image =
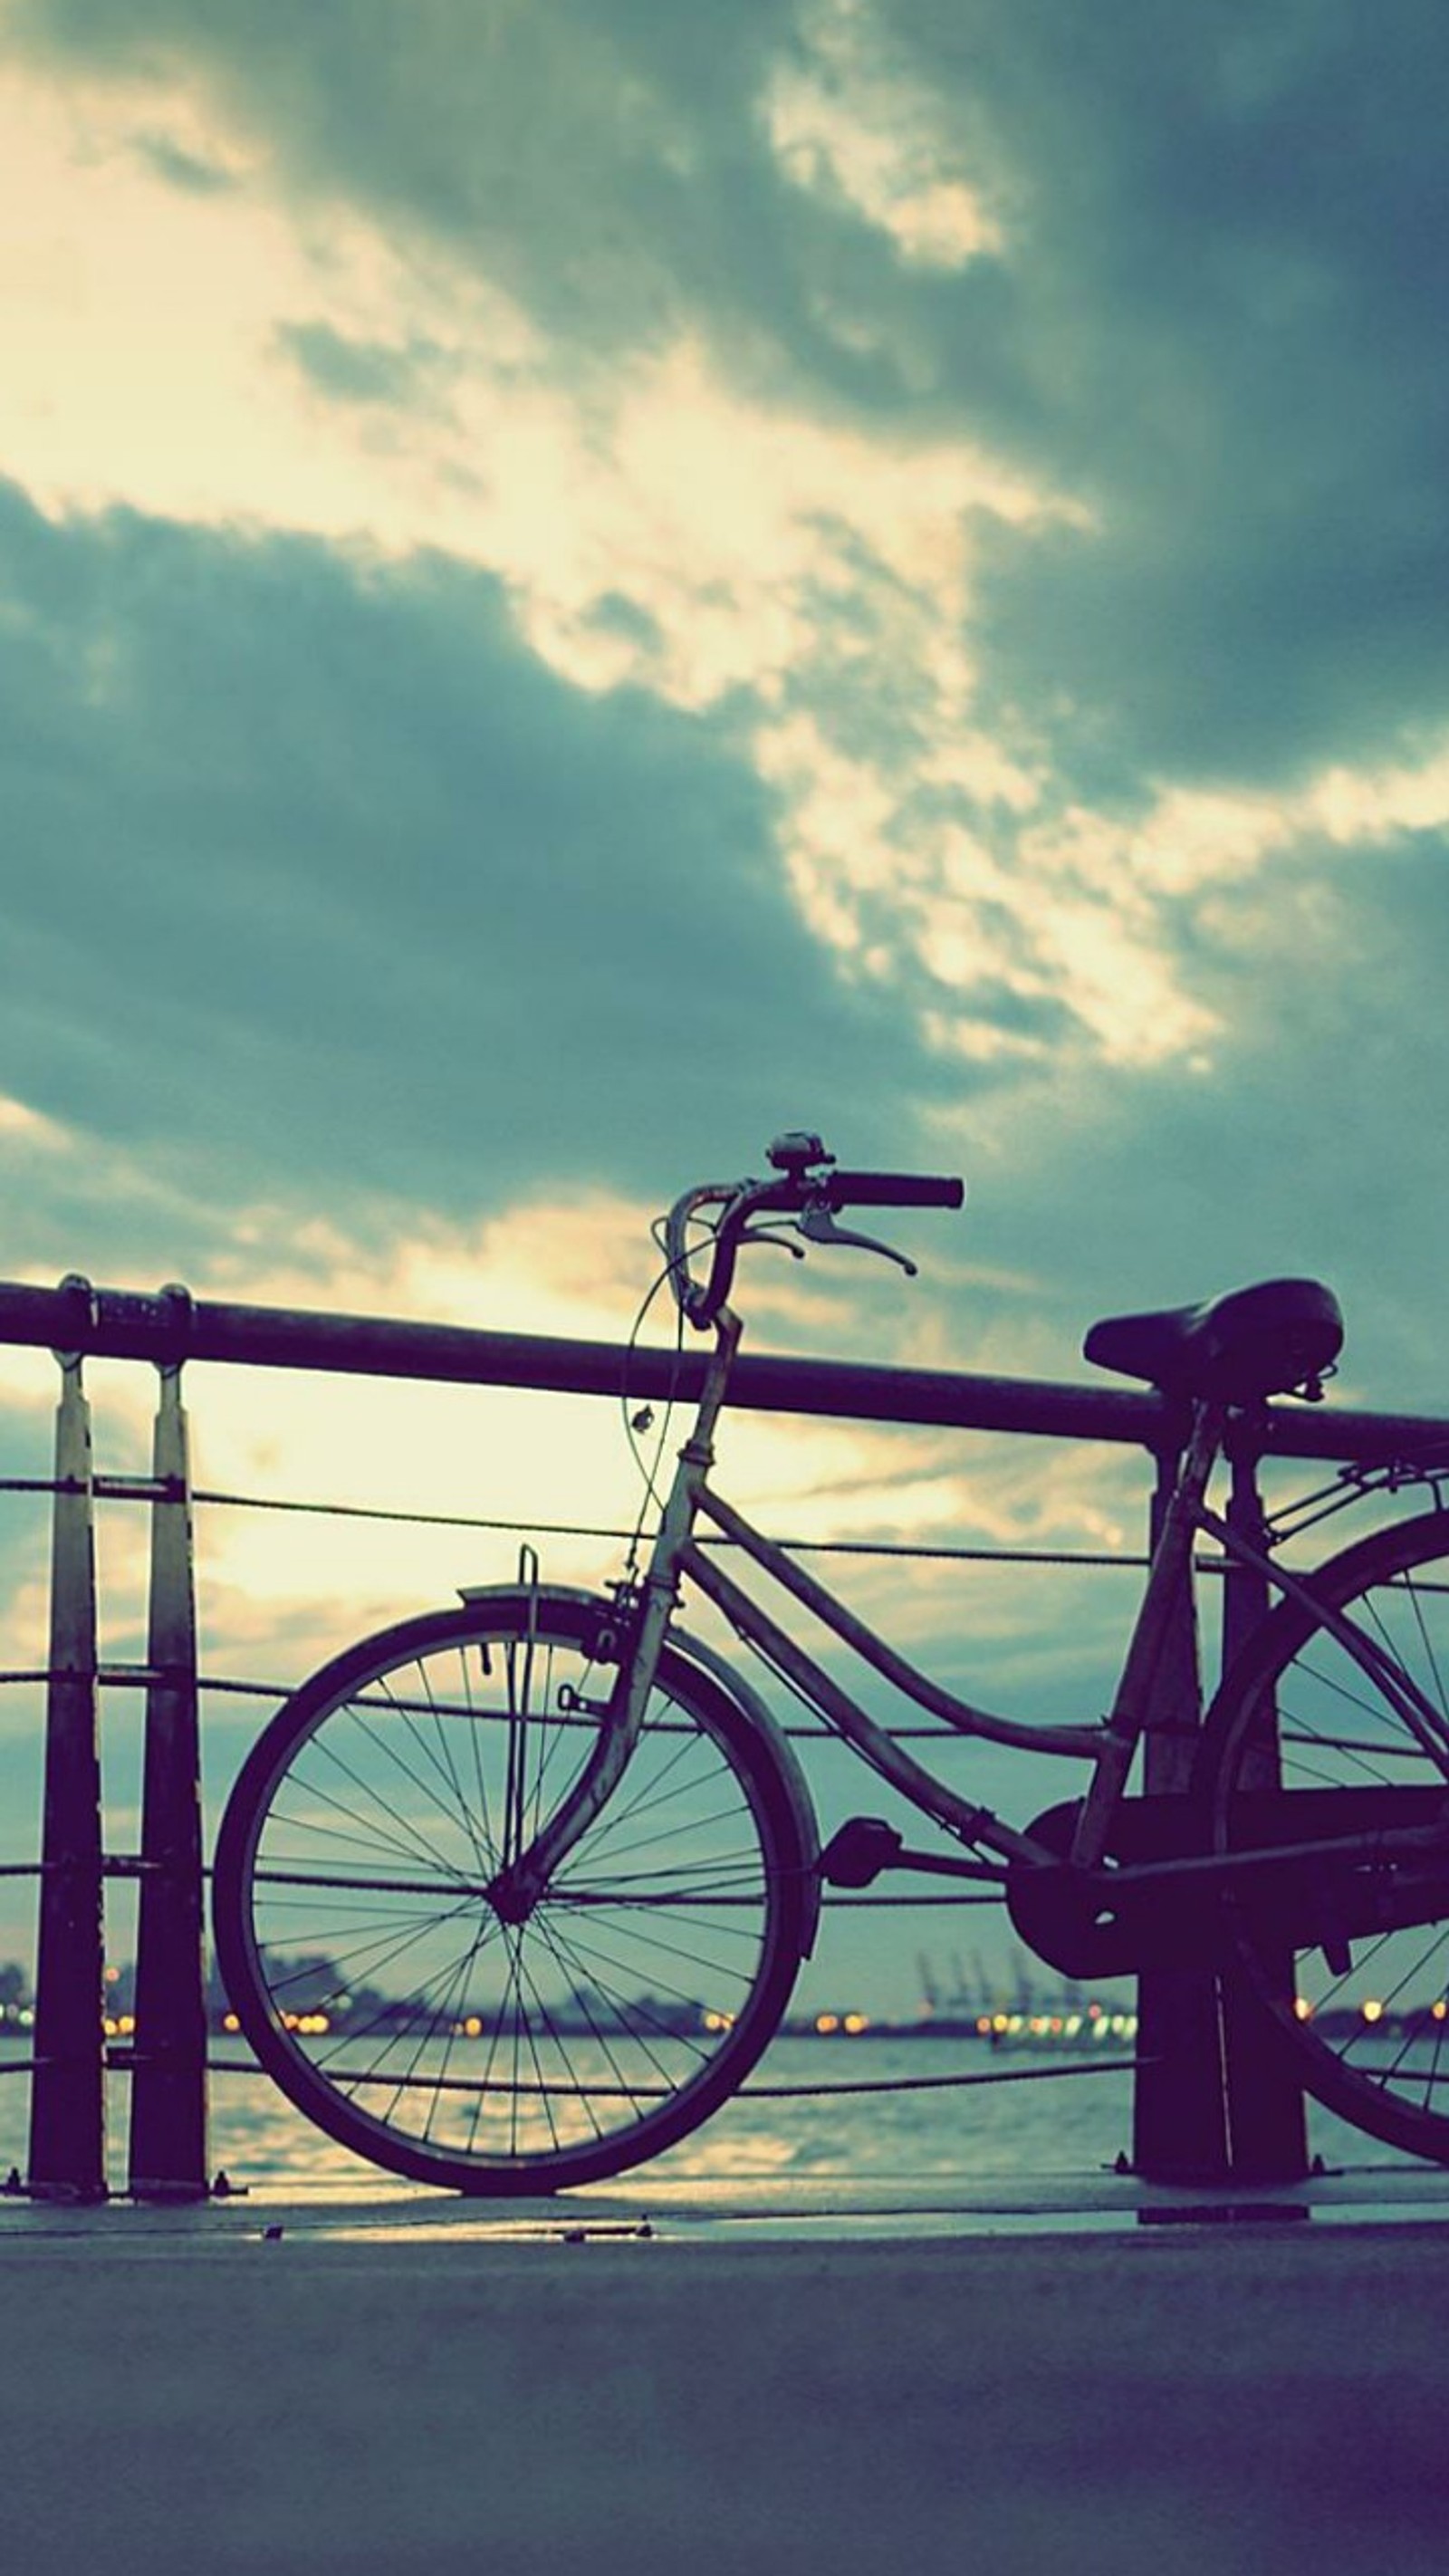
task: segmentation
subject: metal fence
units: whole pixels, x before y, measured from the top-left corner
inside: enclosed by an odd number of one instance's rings
[[[4,1862],[5,1876],[34,1876],[39,1889],[33,2052],[14,2066],[31,2077],[28,2170],[11,2184],[38,2197],[100,2200],[107,2196],[106,2097],[109,2073],[131,2075],[127,2191],[137,2199],[199,2198],[210,2188],[200,1705],[203,1687],[262,1692],[256,1680],[199,1678],[193,1532],[196,1507],[248,1499],[193,1489],[182,1387],[188,1361],[597,1396],[688,1401],[699,1387],[703,1359],[602,1343],[200,1301],[178,1286],[150,1295],[98,1289],[74,1277],[52,1290],[0,1283],[0,1342],[54,1352],[61,1372],[53,1475],[0,1478],[1,1484],[50,1496],[49,1649],[43,1669],[6,1674],[44,1689],[44,1784],[40,1859]],[[1131,2163],[1147,2178],[1296,2178],[1307,2166],[1302,2103],[1263,2049],[1255,2005],[1233,1978],[1172,1971],[1140,1979]],[[752,1356],[736,1363],[730,1402],[749,1411],[1118,1444],[1152,1462],[1149,1531],[1172,1483],[1183,1425],[1179,1411],[1154,1394],[943,1372]],[[1229,1516],[1249,1535],[1262,1527],[1259,1468],[1266,1456],[1374,1466],[1444,1451],[1449,1423],[1421,1417],[1271,1406],[1237,1440]],[[102,1656],[97,1605],[96,1504],[113,1500],[143,1506],[149,1516],[149,1602],[144,1662],[120,1665]],[[84,1360],[130,1360],[158,1372],[151,1472],[108,1478],[95,1471]],[[145,1703],[138,1848],[114,1849],[107,1837],[100,1750],[101,1687],[133,1688]],[[1192,1609],[1186,1597],[1163,1701],[1173,1720],[1146,1741],[1144,1792],[1170,1796],[1184,1790],[1200,1693]],[[136,1884],[136,1979],[131,2029],[106,2028],[105,1893],[118,1880]],[[1232,1656],[1266,1605],[1260,1580],[1235,1569],[1223,1585],[1222,1654]]]

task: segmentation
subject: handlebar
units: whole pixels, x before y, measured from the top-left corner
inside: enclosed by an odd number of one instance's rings
[[[965,1184],[960,1178],[884,1172],[838,1171],[829,1174],[826,1185],[832,1207],[877,1205],[881,1206],[959,1208],[965,1203]]]
[[[771,1149],[771,1160],[786,1166],[780,1176],[766,1181],[746,1179],[730,1184],[703,1184],[681,1195],[666,1219],[665,1245],[670,1285],[684,1316],[700,1331],[713,1326],[730,1293],[737,1254],[754,1219],[767,1215],[815,1220],[816,1240],[830,1240],[829,1220],[849,1206],[882,1206],[960,1208],[965,1198],[965,1183],[954,1177],[837,1169],[817,1139],[781,1138]],[[723,1211],[714,1229],[709,1275],[703,1284],[692,1276],[687,1226],[702,1209],[716,1206]],[[847,1236],[841,1238],[888,1254],[890,1248]]]

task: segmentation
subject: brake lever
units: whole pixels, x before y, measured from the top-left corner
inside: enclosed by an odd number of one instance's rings
[[[786,1253],[796,1261],[806,1258],[803,1249],[787,1239],[784,1233],[776,1227],[758,1226],[748,1226],[738,1235],[739,1244],[770,1244]]]
[[[861,1249],[884,1258],[898,1266],[910,1277],[918,1276],[917,1265],[888,1244],[860,1233],[840,1227],[828,1207],[816,1205],[806,1209],[796,1221],[799,1231],[813,1242]]]

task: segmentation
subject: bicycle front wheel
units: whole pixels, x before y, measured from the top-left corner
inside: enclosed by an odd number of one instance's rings
[[[581,1596],[518,1592],[409,1622],[361,1643],[321,1670],[286,1703],[253,1748],[230,1799],[217,1845],[213,1907],[219,1961],[231,2006],[260,2061],[302,2113],[351,2150],[409,2178],[481,2195],[544,2191],[598,2179],[657,2154],[701,2123],[738,2085],[777,2028],[808,1938],[814,1897],[813,1832],[784,1765],[753,1716],[682,1654],[666,1648],[642,1733],[621,1780],[522,1922],[502,1920],[487,1892],[505,1857],[555,1812],[594,1750],[617,1667],[613,1606]]]
[[[1282,1873],[1249,1876],[1226,1901],[1228,1919],[1249,1980],[1273,2019],[1302,2086],[1350,2123],[1408,2152],[1449,2163],[1449,1513],[1436,1512],[1379,1532],[1334,1559],[1310,1579],[1322,1608],[1339,1613],[1387,1660],[1376,1677],[1314,1613],[1291,1601],[1273,1611],[1228,1677],[1207,1725],[1202,1758],[1216,1849],[1228,1851],[1256,1842],[1288,1847],[1406,1827],[1418,1842],[1289,1864]],[[1410,1687],[1419,1722],[1407,1715],[1396,1677]]]

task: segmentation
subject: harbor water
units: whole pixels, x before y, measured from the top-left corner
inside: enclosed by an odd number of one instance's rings
[[[1095,2054],[1070,2047],[995,2047],[974,2037],[831,2038],[786,2036],[777,2040],[740,2094],[646,2171],[669,2183],[804,2182],[833,2175],[855,2182],[979,2182],[1109,2172],[1130,2151],[1132,2132],[1131,2042]],[[387,2190],[391,2180],[305,2122],[261,2072],[248,2068],[240,2042],[227,2039],[224,2064],[210,2075],[211,2163],[236,2186],[301,2195]],[[0,2041],[0,2174],[26,2170],[28,2124],[27,2043]],[[1310,2147],[1331,2166],[1348,2168],[1409,2162],[1310,2104]],[[128,2080],[119,2072],[111,2079],[108,2104],[113,2189],[124,2188]]]

